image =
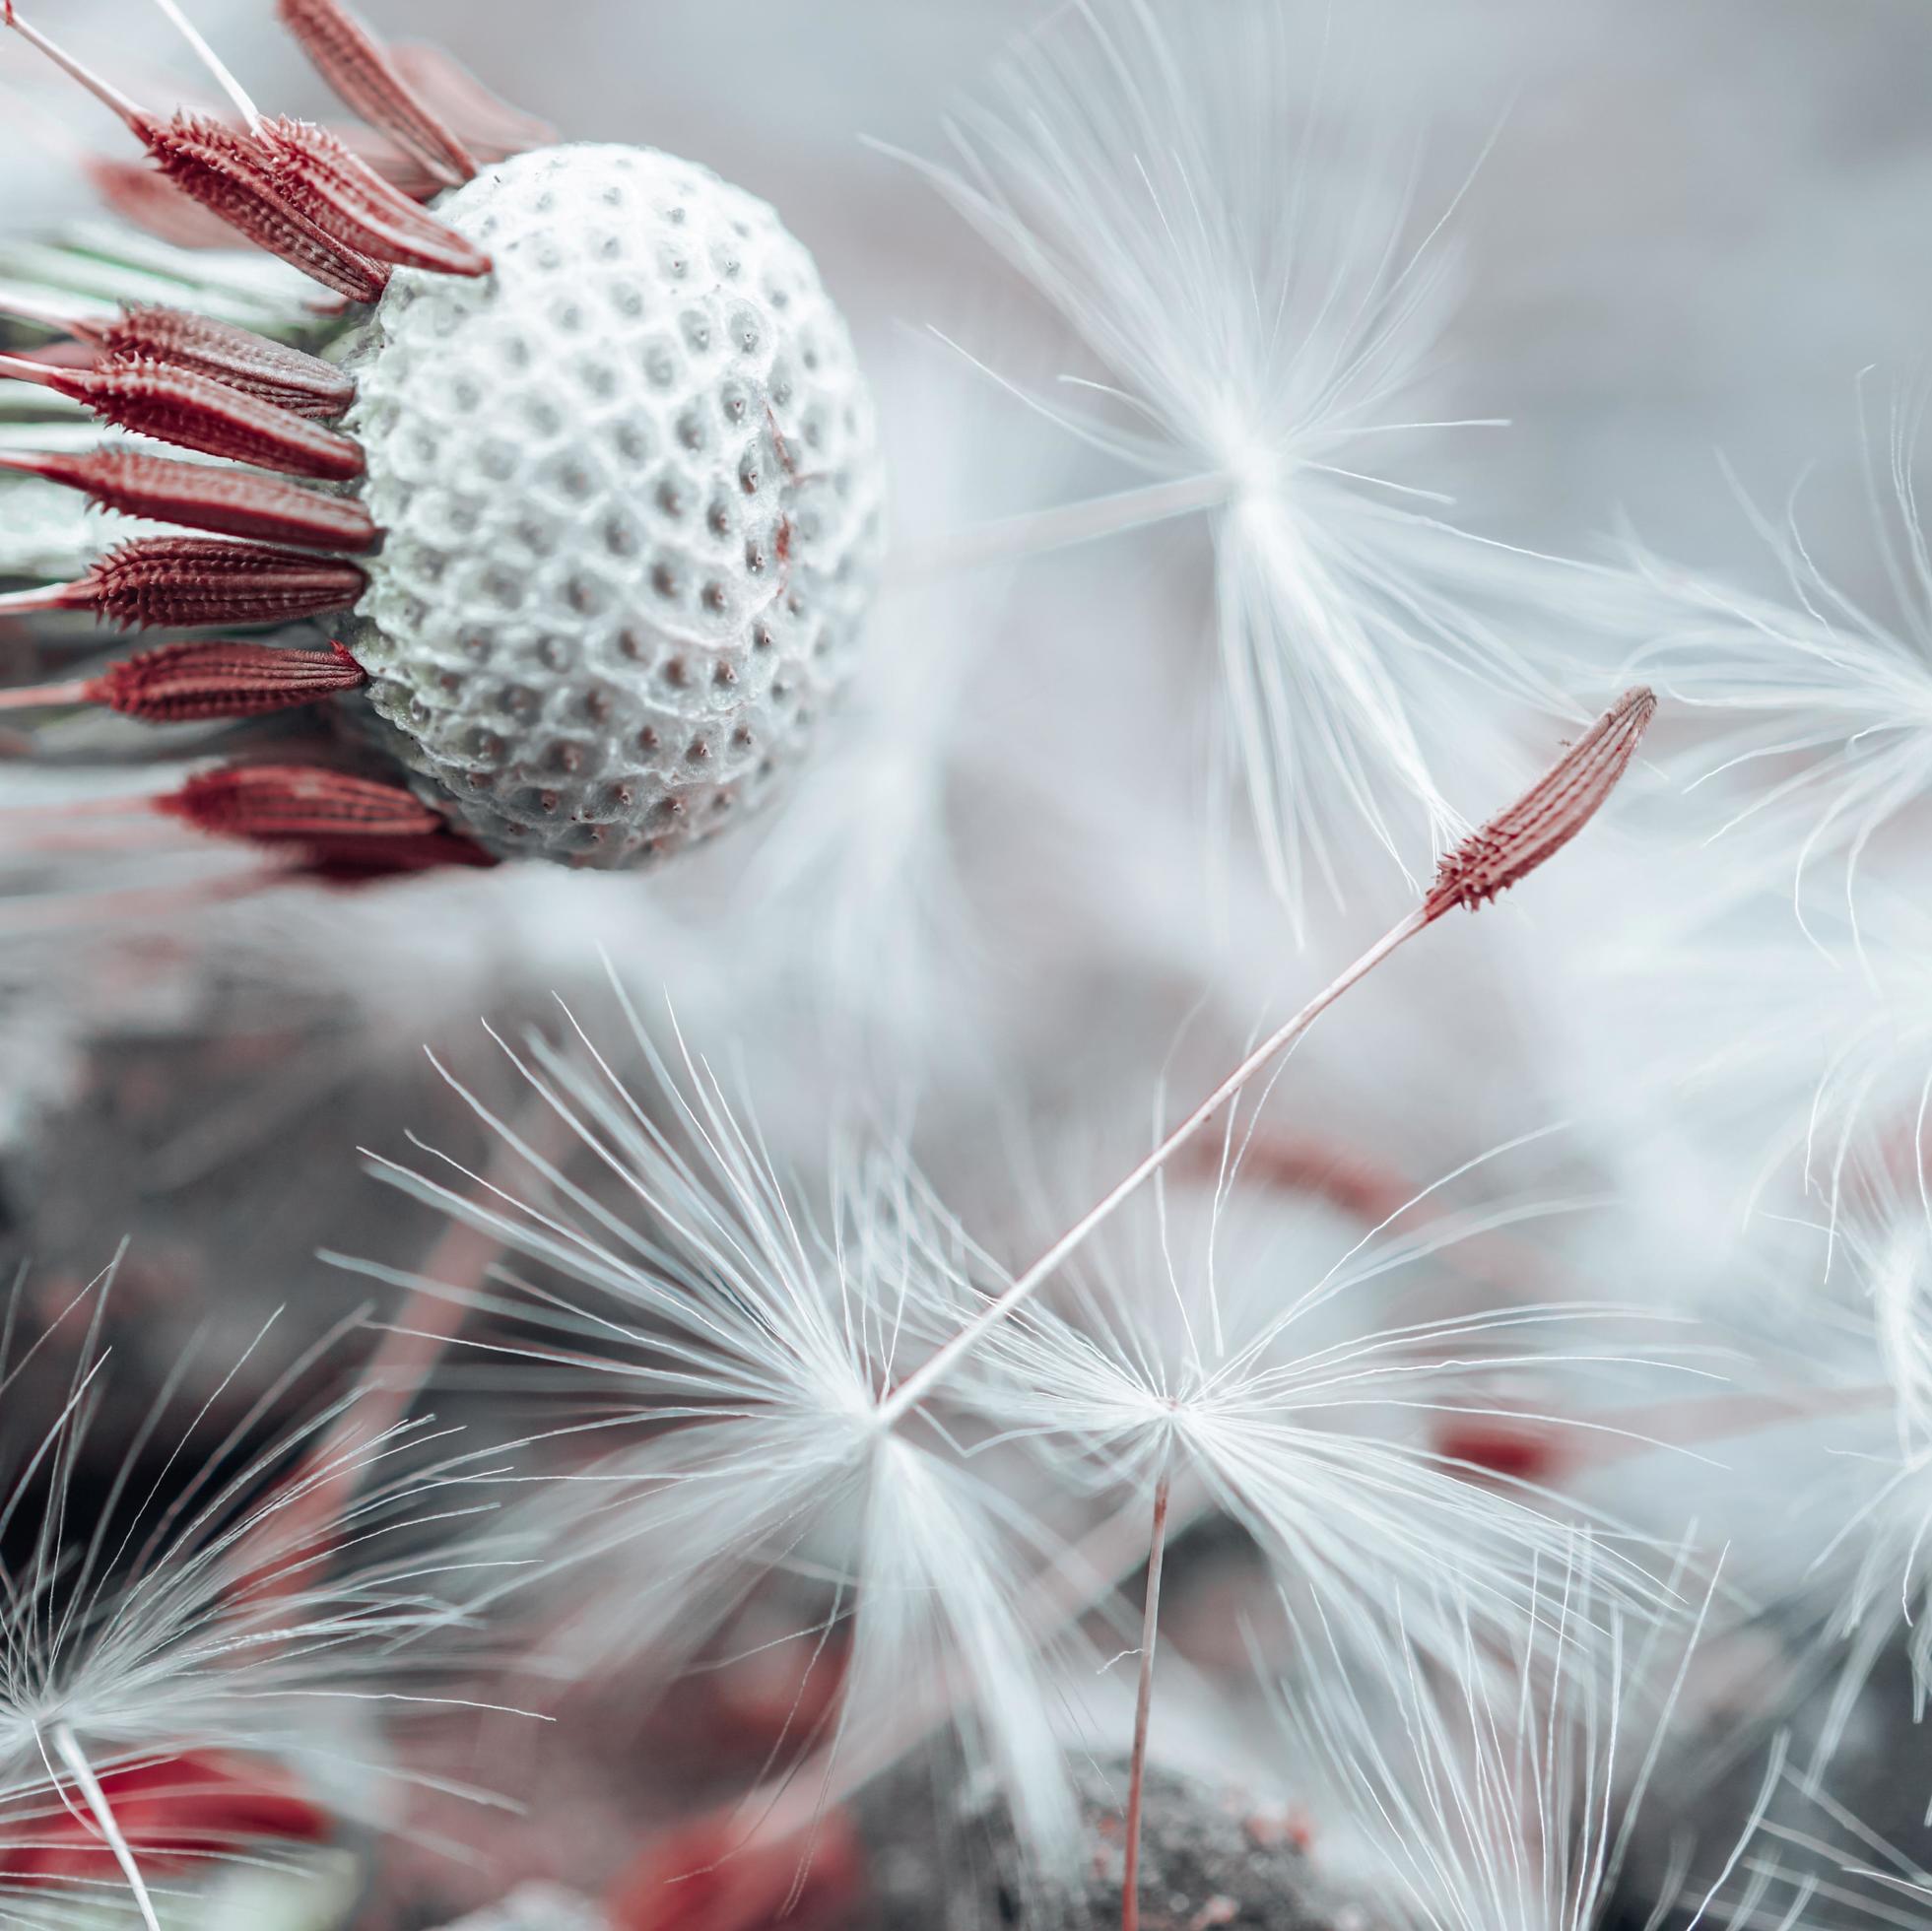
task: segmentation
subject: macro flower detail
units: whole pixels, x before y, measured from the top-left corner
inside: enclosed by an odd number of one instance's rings
[[[0,617],[81,610],[130,629],[262,629],[269,638],[223,640],[226,656],[278,647],[276,629],[311,620],[335,631],[341,677],[251,672],[229,698],[192,712],[115,702],[116,669],[0,692],[12,712],[103,701],[133,716],[284,716],[276,729],[352,785],[409,786],[418,801],[420,863],[532,856],[608,869],[649,865],[733,825],[781,789],[854,664],[883,553],[883,478],[872,407],[845,325],[806,252],[766,205],[700,166],[645,148],[523,144],[542,136],[435,55],[394,56],[333,0],[290,0],[279,13],[343,99],[374,121],[384,147],[293,119],[266,119],[171,0],[161,1],[233,103],[235,119],[147,109],[10,5],[4,21],[117,114],[174,191],[342,299],[321,321],[290,311],[287,343],[174,306],[129,303],[113,318],[19,300],[6,312],[62,340],[0,362],[0,375],[81,405],[135,444],[0,452],[0,466],[157,524],[69,581],[0,596]],[[354,811],[330,820],[324,861],[361,837],[360,877],[420,868]],[[242,810],[186,822],[259,844],[290,836],[283,817],[255,828]],[[212,462],[152,454],[157,440]],[[231,804],[267,794],[231,784]]]
[[[1640,685],[1626,693],[1522,798],[1466,837],[1440,863],[1427,902],[1432,909],[1452,904],[1476,910],[1545,862],[1581,831],[1628,768],[1657,707],[1655,694]]]
[[[505,164],[441,204],[442,217],[487,244],[498,267],[483,281],[401,273],[344,349],[361,393],[346,422],[368,452],[365,500],[389,537],[346,640],[372,675],[371,699],[402,759],[453,798],[470,833],[502,856],[530,853],[603,866],[649,864],[722,828],[768,798],[811,740],[815,723],[854,666],[860,625],[879,571],[882,485],[872,414],[848,335],[806,253],[765,205],[699,166],[647,150],[587,146],[542,151]]]
[[[1932,1931],[1932,443],[1923,435],[1932,7],[1320,0],[0,0],[0,1931]],[[1891,392],[1891,423],[1831,453],[1847,399]]]

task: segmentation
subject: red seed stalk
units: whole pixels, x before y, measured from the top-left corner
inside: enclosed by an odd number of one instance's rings
[[[29,474],[85,492],[97,507],[230,536],[327,551],[364,552],[373,547],[381,534],[364,506],[354,499],[321,494],[290,481],[210,464],[183,462],[114,449],[72,455],[57,453],[0,454],[0,469]]]
[[[351,110],[395,138],[440,178],[454,184],[474,177],[478,166],[465,145],[418,94],[374,35],[335,0],[278,0],[277,13],[323,78]]]
[[[339,240],[293,202],[251,138],[205,117],[179,112],[167,121],[143,114],[129,124],[168,179],[259,247],[287,261],[331,290],[357,302],[374,301],[386,287],[389,270]]]
[[[130,307],[112,322],[77,320],[68,324],[74,333],[116,362],[153,362],[197,373],[300,416],[324,420],[341,415],[356,398],[356,381],[336,366],[236,326],[175,308],[155,305]]]
[[[350,886],[447,866],[486,867],[497,862],[478,845],[451,830],[442,818],[402,786],[314,765],[257,764],[224,766],[196,773],[174,791],[147,801],[152,809],[209,834],[288,852],[298,873],[318,882]]]
[[[92,369],[60,368],[20,357],[0,356],[0,375],[35,382],[80,403],[113,426],[199,452],[270,469],[334,481],[350,481],[364,472],[362,446],[346,435],[195,371],[156,363],[110,363]]]
[[[166,179],[264,249],[281,257],[339,294],[356,300],[374,300],[386,283],[387,269],[348,249],[290,204],[250,136],[204,116],[180,112],[166,120],[151,113],[72,56],[22,17],[12,0],[6,0],[1,19],[118,115],[154,159]]]
[[[353,563],[279,548],[199,538],[155,537],[133,540],[106,555],[79,579],[47,588],[0,595],[0,616],[61,609],[88,610],[124,628],[176,629],[227,628],[293,621],[348,608],[358,601],[368,584],[366,573]]]
[[[307,705],[366,684],[366,674],[339,641],[322,651],[284,648],[238,640],[174,642],[142,652],[96,678],[0,692],[0,710],[89,702],[149,722],[189,722],[249,717]]]
[[[424,213],[328,131],[293,120],[266,122],[213,50],[170,0],[160,0],[242,113],[246,129],[185,110],[165,118],[145,110],[23,20],[8,0],[3,19],[115,111],[148,151],[167,182],[253,242],[352,300],[370,302],[383,292],[391,262],[469,276],[488,272],[488,258],[468,241]],[[476,167],[462,145],[422,102],[366,30],[327,0],[285,0],[284,14],[322,70],[352,104],[423,160],[439,181],[468,179]]]
[[[361,253],[375,259],[435,272],[477,277],[491,271],[490,257],[457,232],[425,213],[322,127],[286,118],[263,122],[256,136],[289,199],[318,225]]]

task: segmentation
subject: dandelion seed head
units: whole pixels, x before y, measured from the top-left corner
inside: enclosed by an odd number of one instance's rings
[[[754,811],[791,772],[855,665],[860,627],[879,572],[882,479],[873,412],[849,335],[807,253],[766,205],[699,166],[650,150],[571,145],[507,162],[439,206],[439,219],[490,246],[496,271],[484,280],[402,272],[343,349],[361,393],[346,423],[368,451],[365,499],[389,535],[350,637],[375,678],[372,699],[412,767],[454,799],[463,821],[491,848],[609,867],[651,863]]]
[[[20,9],[4,23],[111,109],[154,159],[167,191],[342,297],[338,320],[318,324],[285,290],[238,328],[216,314],[135,301],[108,315],[58,286],[6,297],[8,320],[67,337],[53,355],[0,358],[0,379],[53,391],[122,431],[215,459],[191,464],[141,452],[9,449],[1,466],[160,526],[86,564],[69,581],[9,592],[7,614],[51,621],[77,610],[135,629],[269,629],[244,671],[223,659],[197,682],[191,708],[131,705],[113,673],[0,692],[9,714],[100,704],[146,717],[222,721],[277,712],[276,732],[317,765],[415,801],[416,830],[403,813],[186,816],[194,833],[272,852],[268,867],[336,883],[525,856],[602,870],[647,867],[726,831],[784,789],[850,677],[882,562],[884,486],[876,420],[848,331],[811,257],[766,205],[700,166],[650,149],[566,144],[495,102],[440,55],[392,53],[334,0],[286,0],[279,14],[343,99],[382,130],[385,175],[326,127],[262,116],[198,33],[188,33],[239,119],[149,108],[88,66]],[[304,675],[272,633],[311,619],[340,632],[334,683]],[[173,792],[136,802],[179,819]]]

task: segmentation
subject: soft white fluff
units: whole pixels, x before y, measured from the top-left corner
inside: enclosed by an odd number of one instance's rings
[[[1310,882],[1339,891],[1337,836],[1361,821],[1399,858],[1437,846],[1464,824],[1442,786],[1440,763],[1494,737],[1499,691],[1563,705],[1494,611],[1521,594],[1539,564],[1452,530],[1413,454],[1424,433],[1447,428],[1426,398],[1450,267],[1441,233],[1454,194],[1416,210],[1422,155],[1390,152],[1335,109],[1353,83],[1342,30],[1266,6],[1219,6],[1211,33],[1182,31],[1144,0],[1067,6],[1020,45],[997,103],[957,117],[958,167],[926,169],[938,188],[1053,307],[1093,361],[1053,396],[1028,399],[1142,486],[1017,523],[1021,548],[1090,540],[1181,516],[1204,515],[1211,530],[1224,726],[1269,877],[1298,913]]]

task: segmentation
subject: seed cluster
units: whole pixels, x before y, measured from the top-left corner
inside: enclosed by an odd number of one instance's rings
[[[124,449],[9,451],[0,464],[86,493],[98,505],[211,534],[134,538],[75,579],[0,595],[6,615],[81,609],[129,629],[262,628],[350,611],[354,694],[331,707],[350,764],[390,761],[473,861],[524,855],[605,868],[647,865],[726,828],[774,793],[852,662],[859,625],[880,573],[882,483],[874,419],[846,330],[806,252],[764,204],[700,167],[646,149],[560,146],[433,51],[386,48],[336,0],[280,0],[279,13],[340,96],[376,124],[362,134],[261,113],[186,20],[180,24],[237,111],[233,122],[144,107],[7,3],[3,23],[111,109],[142,144],[180,207],[198,207],[354,303],[323,360],[187,311],[139,306],[108,322],[0,298],[0,312],[70,337],[81,354],[0,356],[0,380],[50,387],[117,427],[217,460],[192,464]],[[67,680],[0,693],[0,710],[109,700],[98,680]],[[332,692],[296,677],[273,709],[320,705]],[[218,699],[254,715],[260,692],[246,679]]]
[[[768,798],[808,745],[829,698],[851,672],[860,622],[876,583],[882,543],[882,482],[874,419],[850,340],[806,252],[765,204],[694,165],[651,150],[570,145],[524,155],[473,181],[437,206],[438,218],[489,251],[495,273],[469,281],[400,269],[342,358],[360,392],[345,426],[367,452],[363,500],[388,537],[347,638],[405,764],[455,802],[468,831],[492,851],[606,867],[648,865],[735,822]]]

